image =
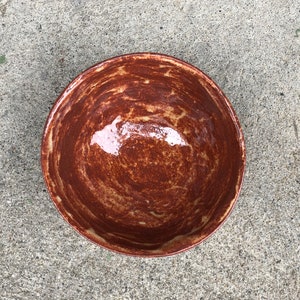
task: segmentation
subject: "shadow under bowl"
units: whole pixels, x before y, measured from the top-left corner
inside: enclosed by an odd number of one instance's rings
[[[63,217],[81,234],[97,244],[124,254],[143,256],[162,256],[177,253],[197,245],[217,229],[229,214],[239,194],[245,167],[245,149],[242,131],[235,113],[230,103],[217,85],[203,72],[187,63],[166,55],[151,53],[136,53],[116,57],[102,62],[83,72],[70,83],[55,103],[47,119],[42,140],[41,161],[44,178],[52,200]]]

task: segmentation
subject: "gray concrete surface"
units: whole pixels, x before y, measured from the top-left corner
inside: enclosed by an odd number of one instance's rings
[[[242,0],[191,1],[185,0],[164,1],[28,0],[0,0],[0,299],[299,299],[299,234],[300,146],[300,4],[299,0],[248,1]],[[146,259],[128,257],[112,253],[94,245],[77,234],[58,214],[45,190],[39,163],[39,152],[42,129],[51,105],[68,82],[80,72],[96,62],[120,54],[138,51],[152,51],[170,54],[196,65],[212,77],[230,98],[239,117],[245,134],[247,149],[247,170],[243,187],[238,203],[225,225],[206,242],[187,252],[168,258]]]

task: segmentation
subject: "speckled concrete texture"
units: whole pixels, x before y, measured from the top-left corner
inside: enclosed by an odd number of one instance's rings
[[[186,1],[182,0],[154,1],[38,0],[34,1],[0,0],[0,299],[296,299],[300,298],[299,265],[300,128],[300,0],[253,1],[221,0]],[[233,212],[222,228],[204,243],[189,251],[168,258],[142,259],[115,254],[94,245],[77,234],[59,215],[46,192],[39,161],[41,136],[44,123],[50,108],[58,95],[75,75],[99,61],[116,55],[140,51],[161,52],[175,56],[199,67],[216,81],[232,102],[244,131],[247,148],[247,169],[241,195]]]

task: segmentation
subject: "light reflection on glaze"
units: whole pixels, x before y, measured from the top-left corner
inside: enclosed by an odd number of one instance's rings
[[[186,142],[177,131],[169,127],[159,126],[161,125],[147,123],[141,124],[137,124],[130,122],[125,122],[121,125],[117,126],[122,120],[120,116],[117,116],[111,124],[107,125],[101,130],[95,132],[92,137],[90,145],[98,144],[101,148],[101,149],[110,154],[117,155],[119,154],[119,151],[123,144],[123,142],[130,138],[131,136],[136,135],[144,137],[149,137],[154,138],[165,141],[171,146],[178,145],[183,146],[187,146]]]

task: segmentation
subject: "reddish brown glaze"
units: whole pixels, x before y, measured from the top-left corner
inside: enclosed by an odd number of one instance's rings
[[[228,100],[212,80],[195,67],[169,56],[149,53],[139,53],[117,57],[95,65],[77,77],[59,97],[51,111],[45,127],[42,146],[42,166],[45,180],[53,201],[65,219],[82,234],[96,243],[110,249],[131,255],[154,256],[169,255],[194,246],[211,234],[226,218],[238,196],[245,167],[245,153],[243,136],[236,116]]]

